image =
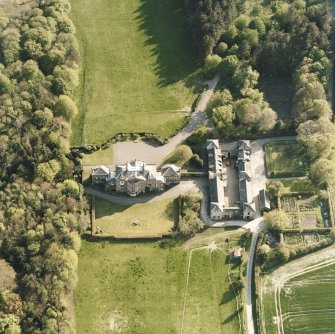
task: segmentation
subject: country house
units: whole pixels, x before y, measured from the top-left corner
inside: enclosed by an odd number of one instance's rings
[[[142,161],[134,160],[123,165],[117,165],[114,171],[111,171],[107,166],[97,166],[92,169],[92,184],[104,184],[105,188],[105,191],[109,192],[126,193],[130,196],[134,197],[142,193],[156,191],[163,191],[168,186],[180,183],[180,168],[172,164],[167,164],[162,167],[160,171],[157,171],[156,165],[152,164],[146,164]]]

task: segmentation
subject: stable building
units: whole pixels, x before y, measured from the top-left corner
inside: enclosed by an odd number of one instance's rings
[[[249,141],[238,141],[236,146],[232,146],[231,152],[226,152],[223,154],[220,148],[218,140],[208,139],[206,147],[207,147],[208,163],[209,177],[210,199],[209,211],[211,220],[219,220],[231,218],[240,218],[248,220],[255,218],[256,214],[255,204],[253,200],[251,183],[250,162],[250,156],[251,150]],[[227,157],[227,156],[236,158],[235,167],[238,171],[239,203],[232,207],[225,206],[224,191],[224,184],[222,180],[223,176],[223,162],[222,157]]]

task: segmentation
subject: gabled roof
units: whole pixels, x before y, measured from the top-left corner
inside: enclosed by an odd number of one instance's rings
[[[250,145],[250,141],[248,140],[239,140],[238,142],[238,146],[240,150],[241,148],[247,150],[249,150],[249,152],[251,148]]]
[[[100,176],[108,176],[110,172],[109,168],[107,166],[101,165],[99,166],[95,166],[97,167],[92,168],[92,175],[97,176],[95,175]]]
[[[248,172],[244,171],[240,171],[239,174],[239,181],[245,180],[250,181],[251,181],[251,177]]]
[[[245,213],[247,211],[251,213],[256,213],[255,203],[243,203],[243,213]]]
[[[207,139],[206,144],[206,146],[207,150],[212,149],[212,148],[219,149],[219,140],[215,139]]]
[[[222,213],[223,211],[223,209],[222,204],[214,202],[211,202],[210,205],[210,211],[211,213],[218,212]]]
[[[179,174],[180,168],[173,164],[166,164],[161,168],[161,172],[163,176],[178,176]]]

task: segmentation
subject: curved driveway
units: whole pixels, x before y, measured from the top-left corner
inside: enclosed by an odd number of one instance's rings
[[[195,129],[201,124],[207,123],[206,107],[209,100],[214,91],[217,84],[220,78],[220,74],[216,74],[212,80],[206,82],[208,89],[203,93],[196,109],[191,115],[188,124],[178,134],[171,138],[167,144],[160,146],[151,145],[145,142],[119,142],[114,145],[114,164],[122,164],[128,161],[135,159],[144,161],[149,164],[154,163],[158,166],[163,162],[164,158],[186,139],[186,138],[190,136]]]

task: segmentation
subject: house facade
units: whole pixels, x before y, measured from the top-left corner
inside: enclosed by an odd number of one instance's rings
[[[209,139],[207,143],[208,164],[209,178],[210,198],[209,213],[212,220],[217,220],[242,218],[247,220],[255,218],[256,212],[255,204],[253,200],[251,184],[250,161],[250,143],[247,141],[238,141],[237,146],[228,152],[222,152],[219,145],[219,141],[215,139]],[[231,206],[227,206],[225,202],[225,186],[223,180],[225,177],[223,163],[223,159],[228,157],[235,159],[235,167],[238,173],[239,201],[238,205]]]
[[[93,167],[91,176],[92,182],[92,184],[104,184],[107,180],[109,176],[110,171],[108,167],[104,166],[98,166],[94,168]]]
[[[156,165],[152,164],[146,164],[142,161],[134,160],[123,165],[117,165],[114,171],[111,171],[105,166],[98,166],[92,169],[92,184],[104,184],[106,193],[107,192],[127,193],[129,196],[134,197],[142,193],[156,191],[163,191],[166,186],[171,186],[180,182],[180,168],[172,164],[168,164],[163,166],[160,171],[157,171]],[[101,170],[106,171],[108,170],[108,175],[102,179],[94,177],[97,173],[102,173]]]

